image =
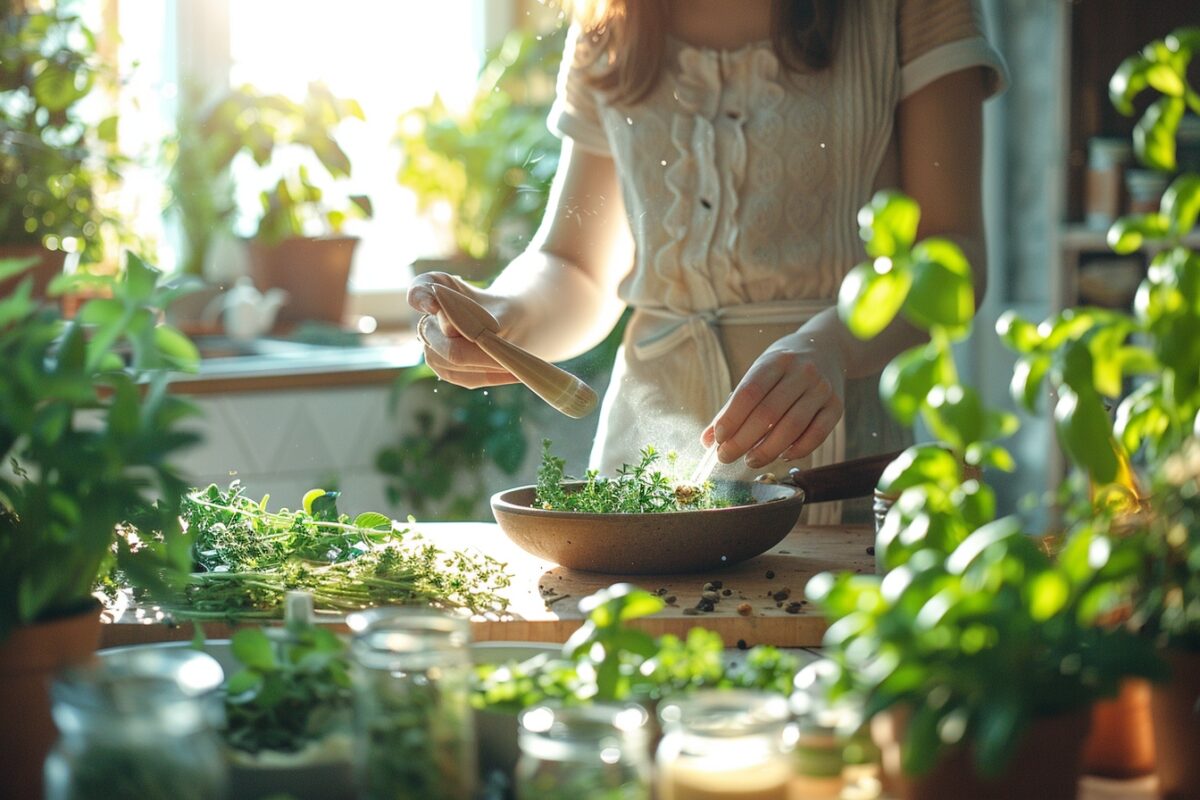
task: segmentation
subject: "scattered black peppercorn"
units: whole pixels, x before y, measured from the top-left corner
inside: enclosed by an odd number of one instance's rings
[[[782,601],[787,599],[790,595],[790,591],[788,588],[784,588],[773,593],[772,598],[778,601]]]
[[[868,546],[866,549],[866,553],[869,555],[875,555],[875,546],[871,545],[873,546]]]
[[[670,595],[665,598],[665,602],[669,605],[674,605],[677,600],[676,596]]]
[[[736,644],[739,650],[747,650],[748,648],[747,642],[743,639],[739,639]]]
[[[732,590],[730,589],[723,589],[721,593],[722,595],[727,597],[732,595]]]
[[[767,570],[764,576],[768,579],[772,579],[776,576],[775,575],[774,571],[771,570]]]
[[[802,607],[802,603],[798,602],[790,602],[785,609],[786,612],[790,614],[795,614],[799,613]]]

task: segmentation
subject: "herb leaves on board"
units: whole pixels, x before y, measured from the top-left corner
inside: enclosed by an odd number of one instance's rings
[[[196,571],[166,596],[149,597],[184,619],[257,619],[281,617],[284,595],[289,591],[310,591],[316,610],[344,613],[378,605],[423,604],[445,608],[465,608],[477,613],[501,613],[508,605],[501,593],[513,580],[505,565],[488,556],[467,551],[441,549],[415,531],[375,512],[363,513],[353,519],[336,511],[336,493],[315,490],[305,497],[304,509],[268,511],[266,497],[257,502],[245,496],[240,482],[234,481],[226,491],[215,485],[189,494],[182,503],[182,520],[191,540]]]

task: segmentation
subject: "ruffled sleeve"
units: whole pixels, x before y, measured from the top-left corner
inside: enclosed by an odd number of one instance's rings
[[[557,93],[546,122],[551,132],[560,137],[569,137],[582,149],[609,156],[611,150],[599,113],[597,91],[587,83],[586,74],[590,58],[586,43],[580,41],[580,32],[578,26],[572,26],[568,32],[563,56],[557,80]]]
[[[986,37],[981,13],[977,0],[900,0],[898,15],[901,97],[907,97],[938,79],[954,72],[972,67],[982,67],[985,73],[985,96],[990,97],[1000,93],[1007,87],[1008,75],[1004,60]]]

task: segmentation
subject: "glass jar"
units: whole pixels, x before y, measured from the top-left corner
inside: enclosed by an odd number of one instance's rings
[[[351,646],[355,689],[355,733],[356,769],[361,797],[373,800],[469,800],[475,791],[477,780],[474,728],[469,696],[472,670],[469,621],[463,617],[422,609],[382,608],[351,614],[347,621],[354,635]]]
[[[120,796],[145,800],[209,800],[226,796],[227,774],[218,731],[223,714],[218,690],[224,677],[220,665],[208,654],[182,648],[142,647],[100,654],[93,663],[62,672],[51,686],[52,714],[61,736],[44,763],[46,800],[106,800]]]
[[[1127,140],[1114,137],[1094,137],[1089,140],[1087,165],[1084,177],[1084,209],[1086,225],[1090,228],[1103,230],[1110,226],[1120,214],[1124,203],[1122,189],[1124,170],[1132,157],[1132,146]]]
[[[860,709],[850,703],[836,704],[828,700],[828,687],[836,668],[828,660],[819,660],[809,664],[796,675],[793,692],[789,700],[795,727],[795,745],[793,751],[795,774],[792,784],[792,797],[816,800],[823,798],[842,800],[871,800],[880,797],[882,789],[879,777],[879,753],[862,721]]]
[[[651,779],[647,731],[648,713],[639,705],[596,704],[589,706],[561,708],[543,705],[528,709],[519,716],[519,745],[521,753],[516,772],[516,794],[519,800],[649,800]]]
[[[748,690],[705,690],[682,699],[665,702],[658,713],[665,733],[657,752],[657,787],[659,800],[787,800],[792,771],[788,705],[784,696]]]

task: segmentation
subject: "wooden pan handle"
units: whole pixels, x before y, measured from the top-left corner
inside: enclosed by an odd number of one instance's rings
[[[575,376],[540,358],[488,330],[483,330],[474,342],[491,357],[550,405],[567,416],[578,419],[590,414],[597,406],[598,396],[594,389]]]
[[[792,468],[784,482],[796,486],[805,492],[806,503],[819,503],[868,496],[872,494],[885,468],[904,451],[898,450],[892,452],[855,459],[835,464],[803,470],[798,468]]]

